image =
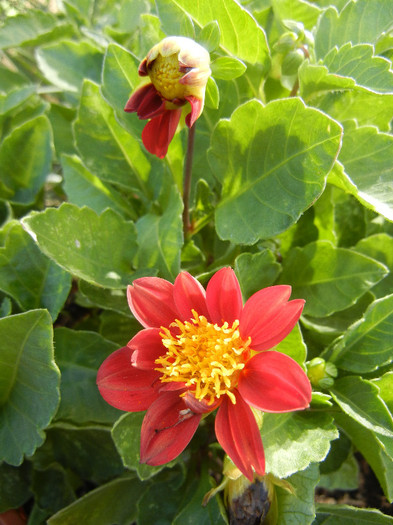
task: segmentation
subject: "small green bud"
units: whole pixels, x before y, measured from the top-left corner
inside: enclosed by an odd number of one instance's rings
[[[290,76],[296,74],[300,66],[305,58],[304,52],[300,49],[295,49],[297,50],[292,51],[287,54],[283,60],[282,65],[282,74],[286,76]]]
[[[337,377],[337,369],[333,363],[327,362],[323,359],[319,357],[313,359],[307,363],[307,375],[312,385],[316,387],[329,388],[334,385],[334,378]]]
[[[296,33],[292,32],[288,32],[283,34],[275,44],[273,47],[276,52],[278,53],[285,54],[294,49],[295,48],[298,37]]]

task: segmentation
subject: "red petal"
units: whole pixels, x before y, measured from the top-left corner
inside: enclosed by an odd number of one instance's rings
[[[127,112],[136,112],[140,119],[148,119],[163,113],[165,110],[165,101],[162,100],[153,84],[146,84],[134,92],[128,101],[124,109]]]
[[[158,366],[154,361],[166,353],[166,350],[162,343],[162,339],[160,335],[160,329],[156,328],[149,328],[140,331],[135,335],[127,345],[133,352],[131,359],[133,365],[141,370],[154,370]]]
[[[145,277],[134,280],[132,285],[127,287],[127,296],[129,305],[132,312],[135,317],[145,328],[167,326],[179,317],[173,298],[173,284],[163,279],[155,277]]]
[[[223,398],[218,399],[213,403],[211,405],[207,404],[204,400],[197,400],[192,393],[188,391],[183,398],[185,402],[186,406],[194,412],[199,414],[208,413],[216,409],[222,402]]]
[[[180,320],[187,320],[193,317],[192,309],[196,311],[199,315],[203,315],[209,320],[209,316],[206,304],[206,296],[205,291],[201,284],[192,276],[187,272],[181,272],[177,277],[174,284],[174,290],[173,295],[176,307],[180,315]]]
[[[206,291],[206,301],[212,323],[216,323],[222,325],[225,321],[231,324],[238,318],[239,321],[243,305],[240,287],[234,271],[230,267],[222,269],[215,273],[208,283]]]
[[[147,150],[153,154],[160,158],[164,158],[166,154],[170,143],[173,138],[181,116],[181,110],[166,110],[161,114],[153,118],[147,123],[142,132],[142,140]]]
[[[184,97],[190,102],[191,106],[191,112],[187,115],[185,120],[186,124],[190,129],[192,126],[201,114],[203,109],[204,104],[203,100],[193,96]]]
[[[251,410],[238,392],[234,391],[236,398],[236,404],[233,404],[226,395],[217,413],[215,421],[215,430],[217,438],[224,450],[243,474],[251,481],[253,480],[253,468],[258,475],[265,475],[265,460],[263,447],[259,429],[254,416]]]
[[[111,405],[121,410],[130,411],[141,411],[146,410],[157,397],[157,394],[152,387],[153,383],[157,380],[159,376],[158,372],[139,370],[131,365],[131,358],[132,350],[128,347],[123,347],[113,353],[103,362],[98,371],[97,378],[97,384],[102,397]]]
[[[146,76],[148,75],[147,64],[147,59],[145,58],[140,64],[138,70],[139,77],[140,76]]]
[[[245,304],[240,320],[240,334],[243,339],[252,338],[251,346],[253,350],[262,351],[273,347],[286,337],[291,331],[297,322],[301,314],[304,304],[304,300],[298,299],[288,302],[291,291],[291,287],[286,285],[279,285],[266,288],[252,295]]]
[[[293,359],[286,355],[275,351],[260,352],[248,361],[239,378],[238,389],[245,401],[251,405],[265,412],[286,412],[304,409],[309,406],[312,391],[309,379],[301,367]]]
[[[180,397],[178,392],[168,392],[160,395],[156,401],[151,405],[144,418],[141,430],[141,440],[140,459],[142,463],[146,463],[150,465],[160,465],[169,462],[175,458],[183,451],[190,441],[194,434],[201,418],[201,414],[195,414],[185,406],[184,400]]]

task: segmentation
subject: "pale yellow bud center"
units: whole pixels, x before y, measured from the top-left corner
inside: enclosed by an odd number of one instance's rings
[[[159,54],[149,67],[148,72],[149,72],[149,76],[153,84],[162,97],[168,100],[171,100],[176,98],[183,99],[185,94],[185,86],[178,81],[185,74],[179,70],[179,62],[177,53],[165,57]]]
[[[209,323],[205,317],[198,315],[193,309],[193,318],[189,321],[182,322],[177,320],[170,326],[177,327],[179,334],[173,335],[168,328],[161,328],[162,343],[167,350],[166,354],[154,361],[161,367],[155,369],[162,373],[161,382],[183,382],[193,393],[196,399],[206,401],[210,406],[217,399],[226,394],[234,404],[236,400],[232,391],[237,386],[239,374],[244,367],[250,355],[250,338],[246,342],[240,337],[237,319],[230,327],[226,322],[221,326]]]

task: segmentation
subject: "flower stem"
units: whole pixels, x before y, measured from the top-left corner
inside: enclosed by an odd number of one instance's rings
[[[184,169],[183,196],[183,201],[184,205],[183,212],[183,220],[184,234],[186,238],[191,228],[189,208],[190,194],[191,188],[192,168],[193,154],[194,148],[195,128],[195,124],[189,128],[188,135],[187,148]]]

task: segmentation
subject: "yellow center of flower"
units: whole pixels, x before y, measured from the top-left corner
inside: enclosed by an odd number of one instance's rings
[[[150,79],[157,90],[164,99],[171,100],[177,98],[184,99],[185,90],[185,86],[179,83],[179,79],[185,74],[179,70],[179,63],[177,53],[164,57],[162,55],[158,54],[157,58],[152,62],[148,69]]]
[[[173,335],[168,328],[161,328],[162,343],[167,350],[166,354],[154,361],[161,367],[156,370],[162,373],[161,382],[184,382],[198,400],[205,400],[210,406],[219,397],[227,394],[233,403],[237,401],[232,391],[237,385],[239,374],[244,367],[249,357],[250,351],[249,347],[250,337],[246,342],[241,338],[238,330],[239,320],[234,321],[231,327],[226,321],[222,326],[209,323],[205,317],[198,315],[193,309],[193,318],[189,321],[182,322],[177,320],[170,325],[178,328],[179,334]]]

